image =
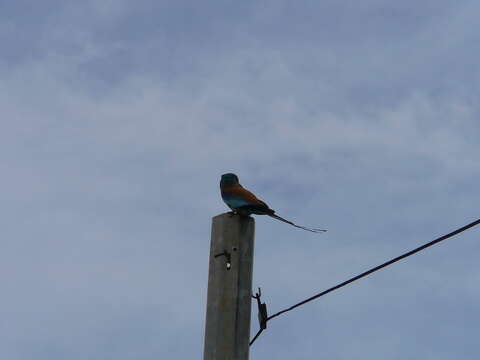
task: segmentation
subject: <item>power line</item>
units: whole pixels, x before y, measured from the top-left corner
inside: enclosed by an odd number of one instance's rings
[[[261,328],[260,328],[252,340],[250,341],[249,345],[251,346],[260,335],[263,331],[265,329]]]
[[[270,316],[266,319],[266,323],[272,319],[301,306],[320,297],[336,290],[383,268],[423,250],[440,242],[452,237],[477,225],[480,224],[480,219],[475,221],[460,228],[412,250],[394,258],[382,264],[370,269],[337,285],[330,288],[308,298],[302,301],[276,313]],[[250,347],[254,342],[257,339],[264,329],[260,329],[250,343]]]

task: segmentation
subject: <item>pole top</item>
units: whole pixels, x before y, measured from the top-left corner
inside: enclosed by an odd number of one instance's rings
[[[217,215],[212,218],[213,219],[218,219],[222,218],[231,219],[237,219],[245,221],[253,221],[254,223],[254,218],[251,216],[247,216],[235,214],[232,212],[226,212]]]

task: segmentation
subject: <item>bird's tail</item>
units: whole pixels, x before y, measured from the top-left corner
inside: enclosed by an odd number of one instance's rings
[[[309,228],[298,225],[275,214],[267,214],[270,216],[276,219],[289,224],[295,227],[308,231],[316,233],[325,232],[328,230],[323,229]]]

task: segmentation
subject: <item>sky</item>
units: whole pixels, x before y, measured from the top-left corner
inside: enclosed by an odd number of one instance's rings
[[[480,131],[478,2],[445,0],[403,1],[370,0],[362,1],[211,0],[203,1],[48,0],[42,1],[0,1],[0,169],[1,173],[0,240],[0,358],[12,360],[200,359],[203,350],[211,218],[228,210],[220,197],[218,185],[222,173],[235,172],[242,183],[283,216],[302,225],[329,229],[326,234],[312,234],[257,215],[253,289],[260,288],[271,314],[478,218]],[[479,228],[473,229],[271,321],[268,328],[251,348],[250,359],[477,359],[480,316]],[[252,335],[259,329],[253,307]]]

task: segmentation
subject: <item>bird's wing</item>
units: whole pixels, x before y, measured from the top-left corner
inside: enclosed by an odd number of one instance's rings
[[[235,207],[248,206],[254,205],[259,207],[269,209],[268,205],[264,202],[260,200],[252,193],[248,190],[244,188],[239,184],[236,184],[222,189],[222,194],[225,199],[230,205]]]

